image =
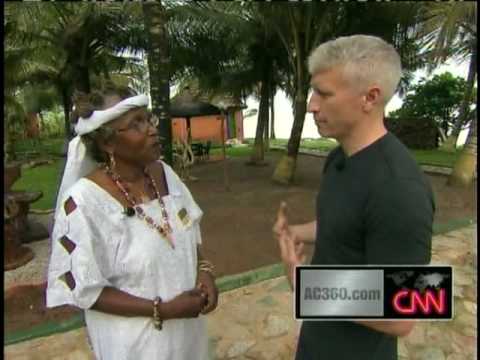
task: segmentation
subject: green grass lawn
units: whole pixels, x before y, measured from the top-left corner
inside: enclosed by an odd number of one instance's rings
[[[56,194],[60,180],[60,175],[63,169],[63,159],[56,159],[53,164],[40,166],[22,171],[22,176],[13,186],[14,190],[42,191],[44,195],[40,200],[32,204],[32,208],[44,210],[53,208]],[[412,150],[412,153],[419,164],[452,167],[461,152],[458,150],[454,153],[443,152],[438,150]],[[16,149],[23,152],[34,151],[40,153],[40,156],[51,155],[57,156],[61,154],[63,143],[63,139],[47,139],[40,141],[37,145],[29,141],[20,142],[16,145]],[[302,149],[329,151],[336,146],[336,142],[331,140],[326,139],[304,140],[300,143]],[[253,139],[247,139],[248,146],[226,148],[227,156],[232,157],[245,157],[250,156],[252,149]],[[277,146],[286,147],[287,139],[278,139],[271,142],[272,145]],[[221,147],[213,147],[210,154],[218,155],[222,153]]]
[[[411,150],[411,151],[417,162],[422,165],[432,165],[444,167],[448,167],[452,168],[455,163],[461,152],[461,149],[457,149],[456,152],[452,153],[438,150]]]
[[[60,182],[60,176],[63,169],[64,160],[56,160],[53,164],[40,166],[28,169],[22,170],[22,175],[18,181],[13,186],[13,190],[43,191],[43,197],[39,200],[31,205],[31,209],[36,209],[45,210],[54,208],[56,192]]]

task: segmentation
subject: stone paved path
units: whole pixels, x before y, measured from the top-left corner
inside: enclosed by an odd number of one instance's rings
[[[241,359],[274,360],[293,359],[300,322],[293,320],[293,307],[292,298],[285,277],[280,277],[221,294],[218,308],[208,316],[208,329],[210,340],[211,359]],[[417,324],[413,332],[399,341],[399,360],[476,360],[476,339],[477,335],[476,318],[477,307],[476,290],[476,236],[476,224],[472,226],[434,237],[432,264],[450,264],[454,266],[455,300],[454,304],[455,316],[453,321],[441,322],[424,322]],[[46,359],[58,360],[62,359],[94,359],[86,342],[85,328],[8,346],[4,349],[5,359],[41,360]]]

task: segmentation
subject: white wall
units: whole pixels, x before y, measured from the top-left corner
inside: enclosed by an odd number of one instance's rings
[[[293,123],[293,116],[292,105],[283,91],[278,91],[274,99],[275,113],[275,134],[277,138],[282,138],[289,139],[291,130]],[[313,122],[312,114],[307,114],[306,117],[302,133],[302,138],[320,138],[316,127]],[[257,114],[244,119],[244,136],[247,138],[251,138],[255,137],[258,113]],[[254,108],[258,110],[258,102],[252,97],[247,100],[248,109]]]

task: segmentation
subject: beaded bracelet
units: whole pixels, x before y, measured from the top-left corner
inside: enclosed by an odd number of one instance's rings
[[[214,265],[210,262],[206,260],[201,260],[198,265],[198,269],[199,273],[201,271],[209,273],[214,276]]]
[[[199,268],[202,267],[206,268],[210,268],[212,269],[214,268],[213,264],[209,261],[205,260],[200,260],[198,266],[199,264]]]
[[[160,316],[158,309],[159,304],[163,301],[162,300],[161,298],[157,296],[154,300],[153,303],[153,320],[154,328],[158,330],[162,330],[163,322],[163,321]]]

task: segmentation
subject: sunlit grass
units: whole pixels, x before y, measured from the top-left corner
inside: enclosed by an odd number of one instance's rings
[[[63,168],[64,160],[56,160],[53,164],[40,166],[23,170],[20,179],[15,182],[13,186],[13,190],[42,191],[43,197],[31,205],[31,209],[39,209],[44,210],[53,208],[54,206],[56,194],[60,182],[60,178]]]

